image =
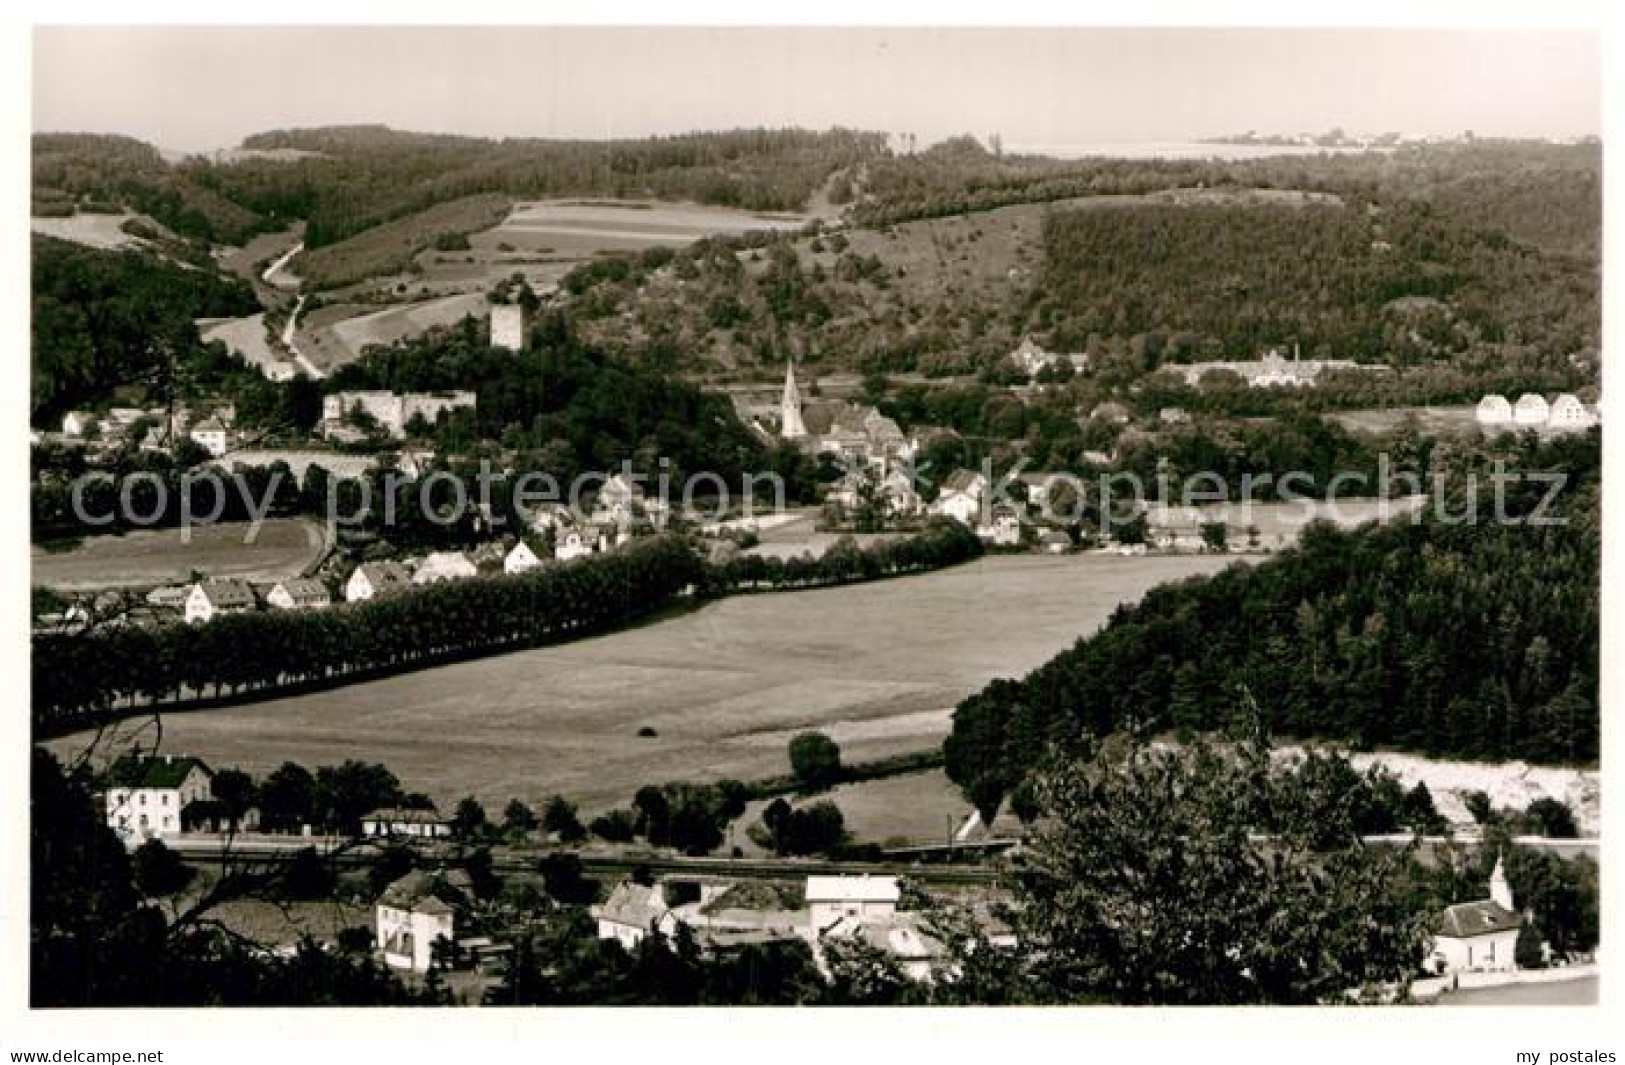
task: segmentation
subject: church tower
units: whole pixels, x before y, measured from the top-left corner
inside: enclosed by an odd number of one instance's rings
[[[1504,910],[1515,913],[1512,893],[1506,877],[1502,858],[1499,854],[1490,881],[1490,899]]]
[[[788,440],[802,439],[808,435],[802,417],[800,396],[793,370],[793,362],[789,362],[781,402],[781,438]]]

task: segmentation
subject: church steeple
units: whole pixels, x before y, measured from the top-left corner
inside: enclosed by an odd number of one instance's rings
[[[786,377],[781,402],[781,438],[788,440],[802,439],[808,434],[802,418],[800,394],[794,374],[793,361],[787,363]]]
[[[1505,872],[1502,857],[1499,853],[1490,880],[1490,899],[1508,912],[1515,912],[1513,904],[1513,896]]]

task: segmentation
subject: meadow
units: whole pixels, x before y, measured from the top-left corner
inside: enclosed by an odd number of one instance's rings
[[[641,785],[674,780],[755,779],[786,771],[785,743],[798,731],[817,727],[838,740],[849,762],[931,748],[947,734],[952,706],[994,677],[1022,675],[1103,623],[1114,608],[1164,581],[1217,570],[1229,561],[1211,556],[1129,558],[1002,556],[923,576],[817,591],[734,597],[617,633],[314,693],[225,709],[166,715],[161,724],[162,749],[264,774],[287,759],[314,766],[354,758],[386,763],[410,790],[426,791],[445,808],[470,793],[497,811],[513,796],[535,804],[561,792],[591,811],[625,803]],[[150,746],[160,734],[132,719],[106,740],[113,747],[139,736]],[[81,750],[93,737],[83,732],[49,744],[61,754]]]

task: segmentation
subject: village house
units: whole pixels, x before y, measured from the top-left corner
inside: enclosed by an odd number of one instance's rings
[[[1459,972],[1509,972],[1516,968],[1515,953],[1516,944],[1523,921],[1515,910],[1513,896],[1505,874],[1503,860],[1498,857],[1489,882],[1490,898],[1451,905],[1444,910],[1433,944],[1432,957],[1437,970],[1442,975]]]
[[[376,941],[386,966],[426,974],[435,960],[435,943],[443,941],[448,945],[455,943],[457,916],[469,906],[471,886],[467,874],[459,870],[440,872],[419,869],[408,873],[388,886],[376,903]]]
[[[1565,393],[1558,396],[1550,406],[1547,424],[1548,428],[1566,430],[1587,429],[1597,424],[1598,418],[1573,394]]]
[[[332,597],[325,584],[314,578],[291,578],[277,582],[266,596],[267,604],[280,610],[320,610],[332,605]]]
[[[417,839],[449,838],[452,834],[453,820],[440,814],[434,809],[411,809],[390,807],[376,810],[362,817],[360,821],[363,837],[401,837]]]
[[[592,911],[597,923],[598,939],[614,939],[628,950],[632,950],[648,935],[670,935],[674,933],[678,922],[666,900],[664,887],[659,884],[645,885],[623,880],[614,889],[607,900]]]
[[[345,586],[345,597],[347,602],[359,602],[402,591],[410,587],[412,583],[412,576],[400,562],[386,561],[363,563],[353,571]]]
[[[136,753],[119,758],[108,770],[104,796],[106,823],[132,849],[149,840],[175,837],[185,832],[185,810],[193,804],[212,800],[212,771],[199,759],[191,757],[148,755]]]
[[[423,585],[447,581],[467,579],[478,575],[477,566],[462,552],[433,552],[426,557],[418,567],[412,579],[414,584]]]
[[[946,946],[922,927],[918,917],[911,913],[893,913],[887,916],[874,918],[842,917],[829,926],[819,930],[813,944],[815,960],[821,969],[828,969],[826,944],[833,940],[849,939],[863,942],[873,949],[888,955],[906,977],[917,982],[926,982],[933,979],[937,968],[947,956]]]
[[[505,573],[511,575],[522,573],[538,567],[542,564],[541,560],[527,543],[520,541],[504,556],[503,567]]]
[[[230,449],[233,437],[231,430],[217,417],[210,417],[201,422],[190,430],[189,438],[205,450],[214,458],[219,458],[225,455]]]
[[[95,415],[89,412],[79,411],[71,411],[63,416],[61,431],[63,436],[77,439],[85,437],[99,424]]]
[[[951,517],[972,528],[979,524],[983,502],[989,486],[987,478],[981,473],[961,468],[953,472],[943,484],[937,499],[930,508],[933,514]]]
[[[559,561],[569,561],[596,553],[601,553],[609,550],[611,545],[610,533],[607,529],[589,524],[567,530],[557,537],[554,553],[555,559]]]
[[[807,878],[804,896],[813,930],[824,930],[843,918],[854,917],[870,919],[886,918],[895,914],[901,897],[901,886],[897,877],[863,875],[811,876]]]
[[[222,615],[249,613],[257,609],[258,603],[252,588],[245,582],[233,580],[206,580],[193,585],[186,599],[184,613],[187,622],[195,624],[204,623]]]
[[[976,533],[979,538],[993,546],[1000,547],[1015,547],[1020,545],[1022,529],[1021,519],[1014,510],[1008,507],[996,507],[989,522],[977,526]]]

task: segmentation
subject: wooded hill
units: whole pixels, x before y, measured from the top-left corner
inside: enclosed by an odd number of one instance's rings
[[[1126,731],[1223,730],[1251,698],[1275,730],[1284,735],[1459,758],[1588,763],[1598,758],[1599,547],[1600,434],[1583,438],[1516,445],[1508,469],[1562,471],[1569,479],[1552,514],[1567,521],[1560,526],[1490,523],[1488,496],[1481,498],[1479,524],[1398,523],[1343,532],[1321,524],[1306,531],[1300,546],[1264,561],[1154,589],[1139,604],[1118,609],[1107,626],[1018,681],[999,679],[959,705],[945,750],[948,774],[981,806],[1014,788],[1054,745],[1065,751],[1088,737]],[[1545,489],[1523,485],[1509,499],[1508,513],[1527,516]],[[1486,456],[1475,473],[1485,478],[1491,460]]]

